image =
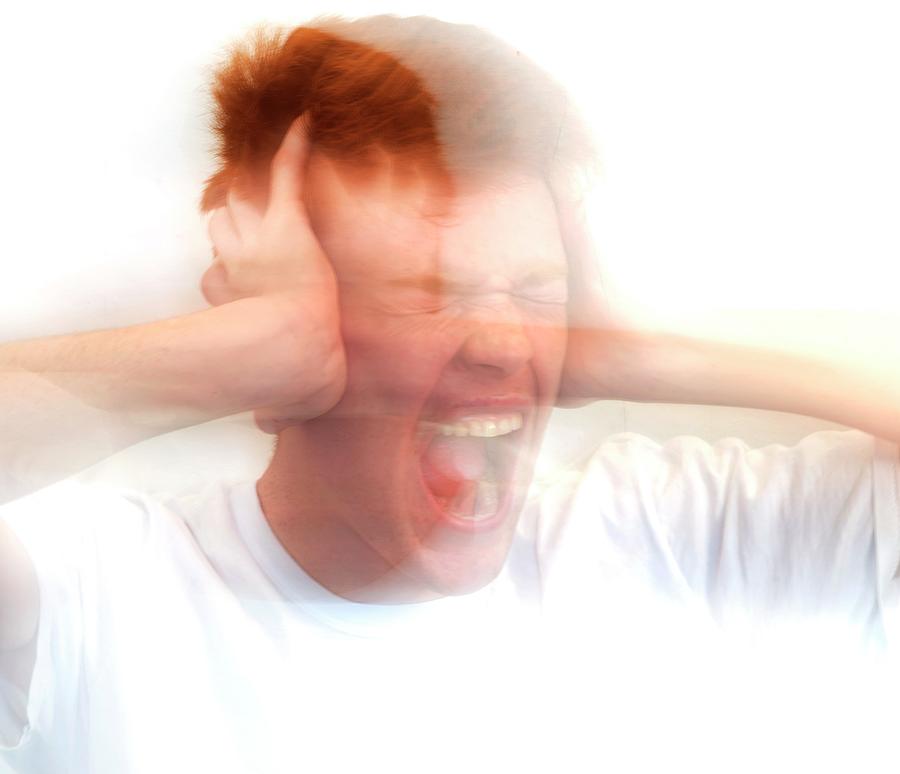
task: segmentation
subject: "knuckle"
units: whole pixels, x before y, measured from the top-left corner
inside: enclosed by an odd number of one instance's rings
[[[217,306],[223,304],[227,299],[226,283],[222,272],[211,269],[206,271],[201,279],[200,285],[203,296],[212,306]]]
[[[217,208],[211,212],[207,220],[207,232],[210,239],[214,241],[218,238],[221,232],[222,224],[222,220],[224,216],[223,208]]]

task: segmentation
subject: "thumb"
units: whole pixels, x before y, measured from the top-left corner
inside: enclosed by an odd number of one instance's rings
[[[271,168],[269,208],[276,211],[286,207],[295,212],[298,204],[302,202],[306,167],[310,150],[310,130],[309,113],[305,112],[291,123],[273,159]]]

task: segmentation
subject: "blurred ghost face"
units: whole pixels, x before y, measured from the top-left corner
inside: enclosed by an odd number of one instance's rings
[[[314,227],[339,281],[342,328],[348,366],[348,384],[341,402],[328,414],[282,433],[274,461],[260,487],[269,520],[292,555],[315,579],[338,594],[361,601],[417,601],[474,591],[495,577],[508,553],[542,433],[556,395],[565,347],[567,268],[553,201],[543,181],[513,173],[459,181],[452,195],[442,194],[429,179],[387,162],[362,171],[314,154],[307,178],[307,204]]]

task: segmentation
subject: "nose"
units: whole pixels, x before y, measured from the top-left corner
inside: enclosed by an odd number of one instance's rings
[[[512,315],[504,315],[502,319],[472,320],[457,357],[465,368],[487,377],[502,378],[516,373],[529,362],[533,354],[532,345],[521,322]]]

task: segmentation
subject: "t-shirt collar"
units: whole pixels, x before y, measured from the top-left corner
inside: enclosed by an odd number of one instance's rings
[[[330,628],[354,636],[375,637],[415,633],[424,634],[450,630],[459,634],[461,627],[478,626],[485,617],[492,592],[491,584],[474,594],[460,597],[447,597],[424,603],[384,605],[352,602],[331,592],[306,573],[288,552],[274,533],[263,511],[254,481],[232,485],[229,498],[238,531],[249,552],[286,602]]]

